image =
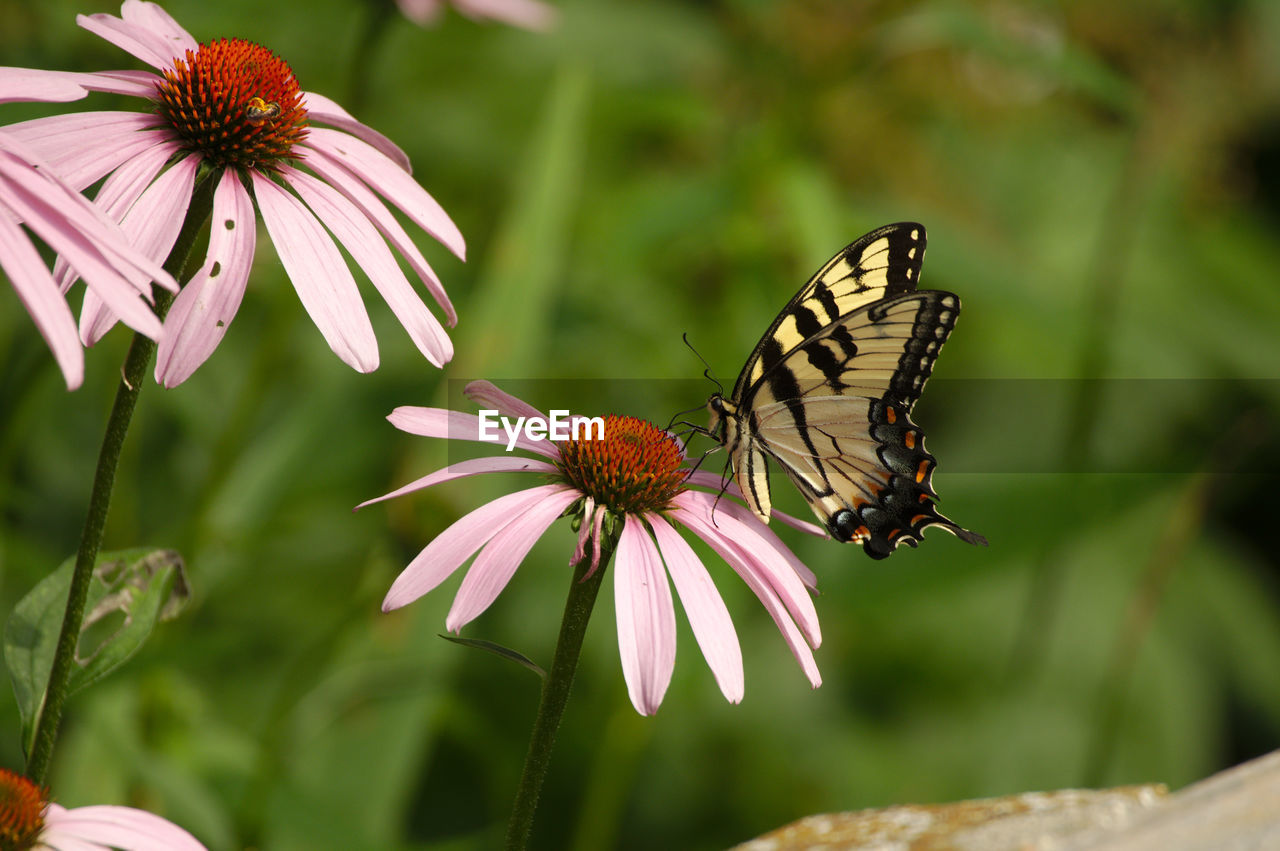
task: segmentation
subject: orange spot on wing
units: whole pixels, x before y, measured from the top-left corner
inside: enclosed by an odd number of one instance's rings
[[[889,424],[893,424],[896,422],[897,416],[896,410],[892,407],[886,407],[886,419]]]
[[[922,483],[927,475],[930,462],[927,458],[920,463],[920,464],[917,470],[916,477],[917,483]]]
[[[912,430],[905,433],[904,443],[907,449],[914,449],[916,442],[916,434]]]

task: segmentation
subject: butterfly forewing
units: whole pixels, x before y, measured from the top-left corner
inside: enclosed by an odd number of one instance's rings
[[[755,383],[794,348],[840,318],[881,299],[914,290],[918,282],[926,245],[925,228],[917,223],[898,223],[882,227],[865,235],[844,248],[823,266],[786,305],[760,340],[735,383],[733,398],[743,398],[744,391]]]
[[[937,460],[924,449],[924,435],[909,417],[961,308],[957,296],[941,291],[916,291],[925,245],[924,227],[911,222],[882,227],[852,243],[824,266],[787,305],[753,351],[723,409],[733,422],[725,441],[740,486],[752,510],[767,521],[771,503],[764,454],[778,462],[835,539],[862,543],[867,553],[881,559],[903,542],[914,546],[928,525],[940,525],[973,544],[986,541],[936,513],[931,475]]]
[[[862,396],[873,400],[888,396],[909,411],[917,400],[959,312],[959,300],[951,293],[923,290],[883,300],[839,318],[793,348],[744,393],[742,402],[757,412],[778,401],[792,400],[791,408],[800,409],[816,396]]]

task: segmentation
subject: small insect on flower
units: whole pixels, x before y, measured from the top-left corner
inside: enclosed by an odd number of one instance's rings
[[[261,122],[279,115],[282,110],[278,102],[265,102],[262,98],[254,96],[245,107],[246,118],[254,122]]]
[[[616,556],[613,571],[618,638],[624,676],[633,705],[642,715],[657,712],[674,669],[676,627],[671,585],[675,587],[698,643],[725,697],[734,704],[743,698],[744,679],[740,646],[726,607],[700,558],[676,529],[682,525],[718,553],[755,594],[772,617],[813,687],[822,683],[811,650],[821,642],[817,618],[807,587],[814,587],[814,576],[779,538],[742,505],[690,487],[691,478],[679,440],[650,423],[633,417],[603,417],[602,437],[588,429],[561,443],[520,434],[515,445],[546,460],[507,455],[460,461],[359,507],[454,479],[490,472],[526,471],[549,475],[549,483],[505,495],[463,517],[435,538],[396,578],[383,603],[384,612],[404,606],[439,586],[475,554],[445,622],[454,633],[484,612],[504,589],[532,547],[558,517],[570,516],[579,538],[570,564],[586,566],[586,575],[606,569],[610,551]],[[388,417],[397,428],[418,435],[503,444],[484,433],[478,416],[436,408],[400,407]],[[472,402],[510,417],[547,419],[540,411],[486,382],[472,382],[465,391]]]

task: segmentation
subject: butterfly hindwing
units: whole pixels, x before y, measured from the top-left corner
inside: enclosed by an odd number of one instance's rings
[[[957,296],[942,291],[916,291],[926,241],[923,225],[903,223],[880,228],[852,243],[828,262],[796,295],[769,328],[745,365],[730,399],[712,398],[713,424],[723,422],[722,438],[750,508],[767,522],[771,503],[764,455],[773,456],[835,539],[863,543],[866,553],[881,559],[902,542],[914,546],[928,525],[940,525],[972,544],[986,541],[936,512],[931,476],[937,460],[924,449],[924,435],[909,417],[961,308]]]

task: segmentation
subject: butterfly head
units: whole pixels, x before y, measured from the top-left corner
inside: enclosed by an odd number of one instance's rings
[[[708,434],[721,445],[725,445],[728,441],[731,430],[736,423],[736,406],[723,398],[720,394],[716,393],[709,398],[707,405],[709,416]]]

